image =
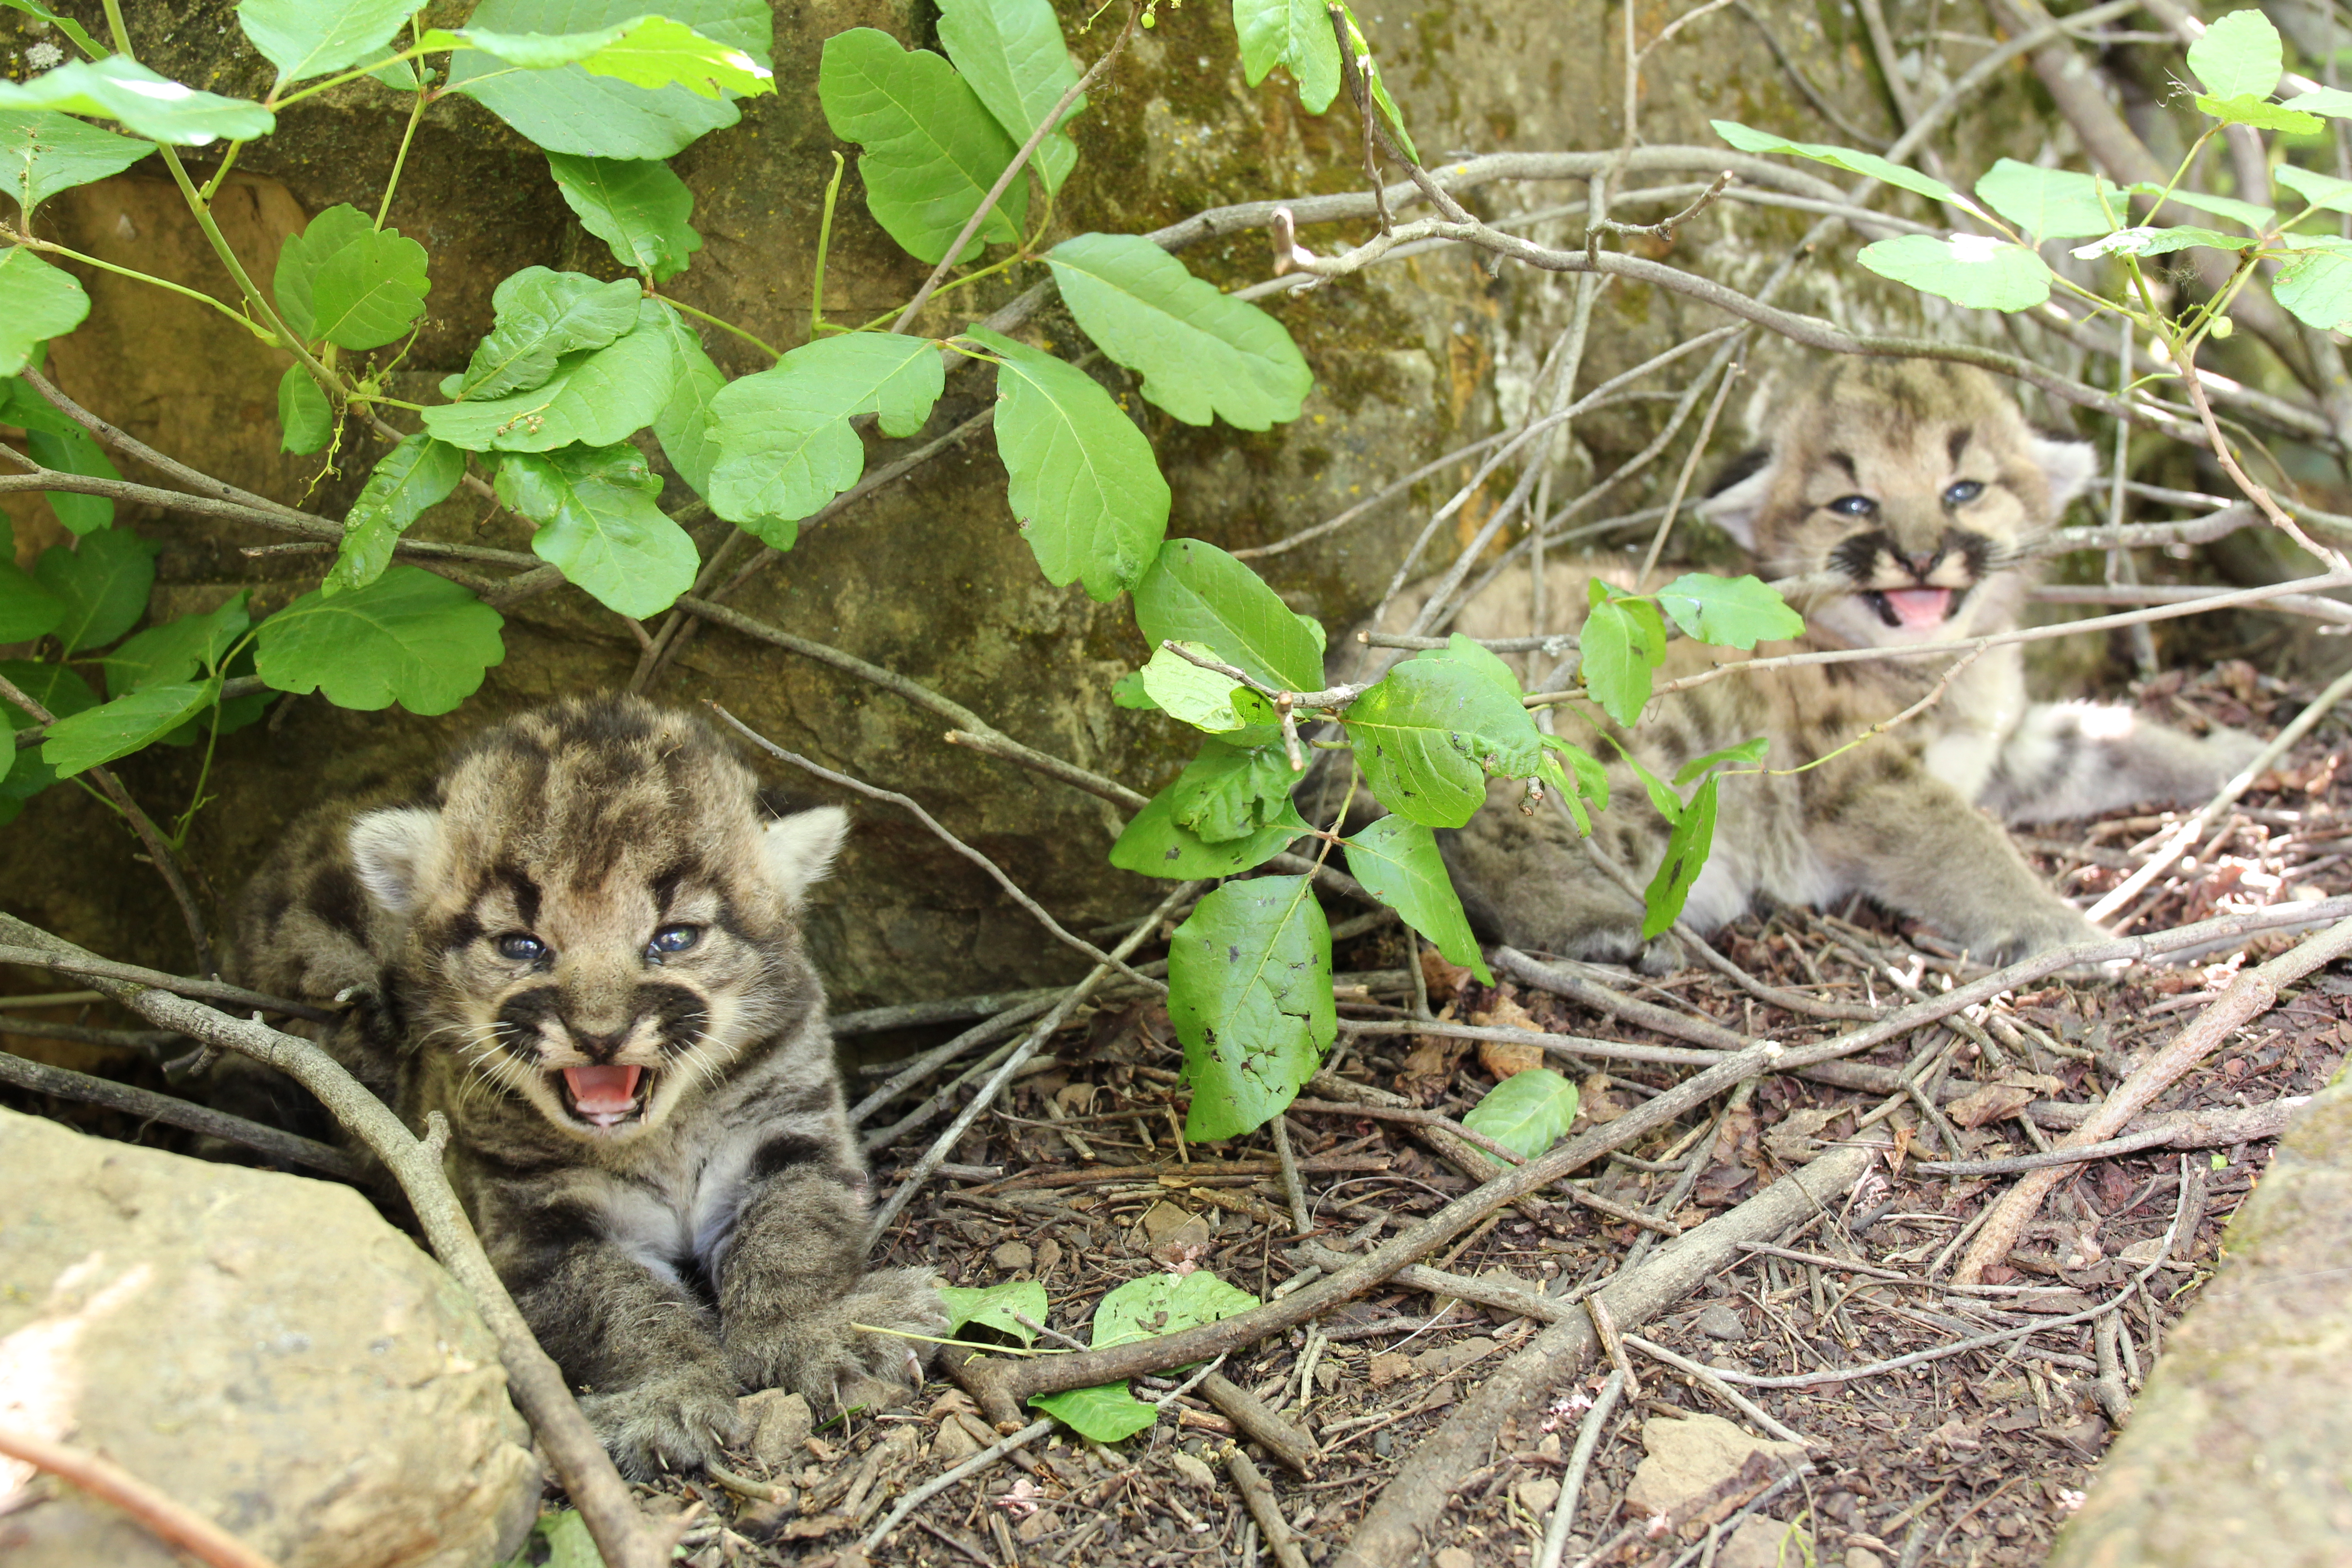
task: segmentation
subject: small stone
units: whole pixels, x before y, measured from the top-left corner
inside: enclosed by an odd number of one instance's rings
[[[999,1270],[1009,1273],[1030,1269],[1034,1261],[1034,1252],[1027,1244],[1018,1241],[1007,1241],[995,1247],[991,1254],[991,1261]]]
[[[751,1428],[750,1453],[772,1475],[782,1475],[803,1457],[803,1445],[814,1427],[813,1415],[804,1395],[770,1388],[738,1400],[739,1409]]]
[[[1698,1331],[1710,1338],[1729,1342],[1742,1341],[1749,1337],[1746,1322],[1737,1310],[1720,1301],[1707,1305],[1700,1313],[1696,1321]]]
[[[1643,1435],[1645,1455],[1625,1493],[1626,1505],[1647,1515],[1667,1512],[1705,1493],[1738,1473],[1750,1454],[1760,1451],[1777,1460],[1802,1458],[1801,1445],[1757,1438],[1728,1420],[1709,1415],[1695,1415],[1680,1420],[1654,1415],[1643,1424]]]
[[[1875,1552],[1865,1547],[1849,1545],[1846,1549],[1843,1561],[1844,1568],[1885,1568],[1884,1559]]]
[[[1455,1343],[1434,1347],[1412,1358],[1413,1368],[1420,1373],[1444,1375],[1496,1349],[1496,1342],[1486,1336],[1474,1336]]]
[[[1040,1243],[1036,1250],[1035,1273],[1040,1277],[1049,1274],[1057,1264],[1062,1257],[1062,1248],[1057,1241],[1048,1238]]]
[[[951,1467],[981,1451],[981,1447],[957,1419],[951,1417],[942,1423],[929,1449],[929,1459],[935,1466]]]
[[[1142,1217],[1141,1224],[1147,1237],[1152,1245],[1163,1245],[1197,1228],[1203,1242],[1208,1238],[1206,1223],[1198,1215],[1173,1204],[1163,1201],[1154,1203]]]
[[[1179,1451],[1171,1456],[1171,1463],[1180,1475],[1197,1489],[1213,1489],[1216,1484],[1216,1475],[1206,1463],[1192,1454]]]
[[[1812,1544],[1801,1526],[1765,1517],[1749,1517],[1725,1541],[1716,1558],[1717,1568],[1785,1568],[1789,1564],[1813,1561]]]
[[[1537,1478],[1519,1482],[1515,1489],[1516,1498],[1528,1512],[1539,1520],[1549,1517],[1560,1494],[1561,1487],[1558,1480],[1548,1478]]]
[[[1392,1454],[1394,1444],[1391,1433],[1384,1429],[1374,1434],[1371,1445],[1375,1454],[1381,1458],[1388,1458]]]
[[[1475,1559],[1470,1552],[1459,1547],[1447,1547],[1436,1552],[1434,1558],[1434,1568],[1475,1568]]]
[[[1369,1363],[1369,1377],[1373,1387],[1381,1388],[1412,1373],[1413,1368],[1412,1358],[1401,1352],[1389,1352],[1375,1354]]]

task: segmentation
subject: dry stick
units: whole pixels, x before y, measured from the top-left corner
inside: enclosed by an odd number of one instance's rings
[[[1559,1568],[1591,1461],[1606,1429],[1607,1421],[1627,1385],[1623,1373],[1612,1371],[1584,1416],[1536,1563],[1536,1568]]]
[[[1291,1208],[1295,1235],[1301,1237],[1311,1235],[1316,1230],[1289,1137],[1286,1116],[1278,1112],[1272,1122],[1272,1137],[1287,1200]]]
[[[615,1568],[661,1568],[669,1562],[671,1540],[637,1511],[630,1492],[576,1403],[560,1369],[539,1345],[486,1255],[435,1155],[375,1096],[316,1045],[154,988],[103,977],[98,987],[116,1001],[163,1026],[255,1058],[294,1078],[383,1163],[401,1189],[436,1255],[470,1297],[499,1343],[511,1394],[530,1425],[548,1460],[583,1515],[605,1563]],[[9,951],[38,952],[55,965],[87,973],[97,961],[71,944],[0,911],[0,934],[16,945]]]
[[[2059,1142],[2059,1149],[2072,1149],[2102,1142],[2120,1132],[2131,1118],[2188,1070],[2221,1046],[2231,1031],[2273,1008],[2284,986],[2352,950],[2352,919],[2347,919],[2253,970],[2242,972],[2215,1003],[2126,1079],[2082,1125]],[[1961,1283],[1979,1283],[1986,1268],[2006,1258],[2050,1189],[2067,1174],[2063,1166],[2031,1172],[2000,1199],[1952,1277]]]
[[[2115,605],[2124,605],[2194,601],[2228,590],[2207,586],[2149,584],[2129,582],[2110,584],[2058,584],[2035,586],[2027,596],[2036,603]],[[2327,620],[2340,625],[2352,624],[2352,605],[2341,601],[2309,595],[2293,595],[2272,599],[2263,606],[2271,611]]]
[[[2179,1113],[2158,1119],[2157,1122],[2106,1140],[1998,1159],[1966,1161],[1910,1161],[1906,1165],[1906,1173],[1958,1179],[2011,1174],[2054,1166],[2073,1165],[2158,1147],[2179,1150],[2228,1146],[2278,1137],[2309,1096],[2287,1096],[2250,1108],[2228,1107]],[[2097,1107],[2084,1107],[2085,1111],[2095,1114]]]
[[[0,1453],[60,1477],[81,1489],[123,1510],[166,1544],[187,1552],[213,1568],[277,1568],[272,1561],[197,1511],[95,1453],[12,1428],[0,1427]]]
[[[890,1513],[858,1543],[860,1552],[871,1552],[919,1506],[959,1482],[991,1467],[1018,1448],[1049,1433],[1055,1421],[1049,1416],[1037,1419],[969,1459],[904,1496]]]
[[[1267,1480],[1238,1445],[1227,1449],[1225,1458],[1229,1473],[1281,1568],[1309,1568],[1307,1561]]]
[[[1070,988],[1034,1027],[930,1147],[877,1211],[866,1232],[868,1247],[880,1237],[982,1112],[992,1103],[999,1092],[1064,1022],[1112,973],[1112,965],[1124,959],[1155,932],[1160,920],[1206,885],[1201,882],[1182,882],[1098,964],[1076,985]],[[1185,1357],[1194,1362],[1204,1357]]]
[[[2273,524],[2314,557],[2344,567],[2344,556],[2312,541],[2264,488],[2243,472],[2218,425],[2206,396],[2202,373],[2191,358],[2183,367],[2182,385],[2201,423],[2208,444],[2227,474]],[[2251,257],[2241,265],[2252,266]]]
[[[1445,1299],[1467,1301],[1548,1323],[1563,1321],[1580,1312],[1580,1307],[1530,1289],[1504,1284],[1493,1279],[1411,1264],[1393,1274],[1388,1283]],[[1328,1272],[1336,1272],[1358,1261],[1353,1256],[1329,1247],[1309,1245],[1297,1254]]]
[[[1621,1336],[1623,1342],[1688,1375],[1712,1394],[1774,1437],[1812,1447],[1826,1447],[1822,1440],[1811,1438],[1786,1426],[1761,1406],[1738,1393],[1712,1368],[1640,1336],[1629,1333]]]
[[[2214,796],[2196,816],[2179,825],[2150,858],[2116,889],[2101,898],[2085,914],[2092,921],[2105,921],[2126,908],[2158,877],[2169,872],[2179,862],[2253,784],[2257,778],[2284,757],[2352,689],[2352,670],[2334,680]]]
[[[1314,1441],[1244,1389],[1218,1373],[1201,1379],[1201,1394],[1248,1437],[1263,1446],[1274,1458],[1302,1477],[1309,1475],[1317,1451]]]
[[[1427,1560],[1433,1530],[1463,1472],[1482,1460],[1504,1423],[1549,1400],[1573,1378],[1598,1345],[1589,1318],[1582,1313],[1546,1329],[1459,1405],[1436,1432],[1419,1442],[1330,1568],[1400,1568]],[[1813,1215],[1853,1186],[1884,1152],[1880,1146],[1850,1145],[1827,1152],[1745,1202],[1669,1243],[1643,1268],[1620,1273],[1603,1290],[1616,1322],[1636,1327],[1743,1254],[1741,1243],[1774,1237]]]
[[[1155,994],[1166,994],[1166,983],[1140,973],[1066,929],[1011,879],[999,866],[950,832],[919,803],[904,794],[884,789],[833,770],[783,748],[750,728],[715,701],[707,704],[720,720],[761,750],[825,781],[869,798],[902,806],[961,857],[980,867],[1024,910],[1040,922],[1057,940],[1100,963],[1109,963],[1120,973]]]
[[[362,1165],[341,1149],[180,1099],[0,1052],[0,1080],[18,1089],[97,1105],[246,1146],[281,1163],[303,1165],[355,1184],[363,1178]]]
[[[867,1117],[904,1089],[975,1046],[990,1044],[1051,1007],[1058,993],[1027,1002],[995,1015],[940,1046],[920,1055],[877,1087],[847,1113],[850,1126],[860,1126]]]
[[[56,950],[31,944],[0,944],[0,963],[38,967],[53,973],[134,984],[203,1000],[326,1023],[340,1021],[341,1013],[249,990],[222,982],[188,978],[88,955],[79,949]]]

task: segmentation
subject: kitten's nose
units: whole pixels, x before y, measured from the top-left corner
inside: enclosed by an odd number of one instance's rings
[[[1896,552],[1898,562],[1924,583],[1935,567],[1941,560],[1945,552],[1939,548],[1933,551],[1921,552],[1916,555],[1906,555]]]
[[[572,1044],[595,1063],[609,1064],[626,1044],[635,1028],[634,1021],[618,1029],[601,1033],[593,1032],[574,1026],[570,1029]]]

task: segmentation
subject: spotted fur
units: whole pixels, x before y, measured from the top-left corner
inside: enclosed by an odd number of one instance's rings
[[[846,1121],[820,983],[803,950],[798,918],[805,888],[826,873],[847,823],[836,807],[763,821],[752,774],[698,720],[625,697],[570,701],[513,719],[475,738],[417,799],[329,805],[301,823],[245,895],[239,938],[247,976],[273,992],[350,1007],[323,1042],[417,1131],[436,1111],[449,1121],[451,1176],[500,1275],[625,1468],[638,1476],[709,1462],[741,1433],[735,1399],[745,1389],[793,1387],[827,1405],[854,1375],[906,1376],[917,1342],[861,1331],[854,1323],[933,1333],[941,1319],[922,1270],[863,1272],[866,1171]]]
[[[2128,708],[2028,701],[2019,647],[1984,652],[1927,712],[1843,754],[1832,754],[1927,695],[1947,659],[1867,660],[1727,677],[1654,701],[1635,730],[1612,731],[1661,776],[1698,756],[1764,734],[1769,768],[1807,772],[1724,780],[1712,855],[1685,910],[1702,933],[1739,916],[1759,894],[1782,903],[1824,905],[1859,892],[1927,922],[1990,963],[2095,937],[2095,929],[2034,875],[1987,809],[2013,823],[2064,818],[2137,803],[2202,801],[2250,759],[2255,743],[2231,732],[2202,741],[2137,720]],[[1850,360],[1831,366],[1700,510],[1749,547],[1765,579],[1795,581],[1807,630],[1796,642],[1761,645],[1753,655],[1948,642],[2012,627],[2033,577],[2029,551],[2095,471],[2090,447],[2035,434],[2005,392],[1975,369],[1925,362]],[[1643,942],[1640,901],[1601,870],[1559,814],[1518,812],[1519,786],[1496,784],[1486,809],[1445,846],[1475,919],[1492,935],[1518,945],[1664,970],[1681,962],[1674,939]],[[1667,829],[1629,769],[1618,765],[1596,842],[1644,883],[1664,857]],[[1533,630],[1531,572],[1502,575],[1454,623],[1472,637],[1526,636]],[[1576,629],[1593,563],[1553,561],[1547,570],[1548,631]],[[1662,680],[1752,657],[1680,640],[1671,645]],[[1402,627],[1421,602],[1408,595],[1388,623]]]

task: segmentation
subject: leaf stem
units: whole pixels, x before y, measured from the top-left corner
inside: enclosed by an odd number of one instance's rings
[[[270,342],[270,334],[251,319],[218,299],[195,289],[94,257],[66,247],[0,226],[0,235],[28,249],[59,255],[94,268],[182,295],[217,310],[264,342]]]
[[[394,195],[398,184],[419,123],[429,100],[428,89],[420,72],[414,105],[398,149],[374,222],[374,228],[380,232],[383,228]]]
[[[845,171],[845,161],[837,150],[832,153],[835,168],[824,193],[814,272],[810,312],[812,342],[823,335],[830,328],[824,316],[824,289],[833,223],[839,189]]]
[[[650,290],[649,297],[664,301],[678,310],[709,323],[744,340],[768,353],[773,359],[781,360],[784,353],[749,331],[691,305],[675,297]]]

